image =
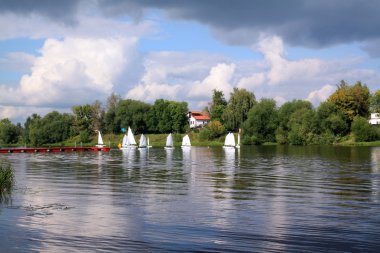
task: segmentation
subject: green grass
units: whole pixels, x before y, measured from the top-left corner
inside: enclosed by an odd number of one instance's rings
[[[6,201],[8,199],[8,195],[10,194],[14,184],[14,172],[11,166],[8,162],[2,161],[0,161],[0,202]]]

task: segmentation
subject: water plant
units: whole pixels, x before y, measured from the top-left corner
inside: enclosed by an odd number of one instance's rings
[[[0,203],[4,201],[7,202],[8,198],[11,193],[14,183],[14,172],[12,167],[10,163],[6,161],[0,161]]]

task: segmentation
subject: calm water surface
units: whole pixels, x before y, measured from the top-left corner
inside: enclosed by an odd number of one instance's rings
[[[354,147],[299,147],[265,146],[259,147],[242,147],[240,151],[227,152],[221,148],[194,147],[186,152],[178,148],[171,152],[154,148],[145,152],[135,151],[123,152],[115,150],[108,153],[91,153],[17,154],[1,155],[0,159],[7,159],[12,163],[16,174],[16,186],[10,202],[0,204],[0,252],[108,252],[112,251],[177,252],[201,251],[206,252],[380,252],[380,148]]]

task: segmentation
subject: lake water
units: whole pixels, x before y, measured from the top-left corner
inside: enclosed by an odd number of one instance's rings
[[[145,152],[135,151],[123,152],[116,150],[104,153],[3,154],[0,158],[9,160],[15,170],[16,185],[10,202],[0,204],[0,252],[109,252],[113,251],[130,252],[136,251],[153,252],[344,252],[380,252],[380,147],[323,147],[319,146],[299,147],[273,146],[243,147],[239,150],[227,152],[221,148],[193,147],[189,152],[177,148],[171,152],[156,148]]]

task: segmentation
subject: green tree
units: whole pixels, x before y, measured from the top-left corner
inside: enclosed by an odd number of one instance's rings
[[[276,106],[276,102],[272,99],[261,99],[261,101],[253,106],[251,110],[249,111],[247,120],[243,124],[243,139],[246,144],[252,143],[259,144],[265,142],[275,142],[275,132],[277,128],[278,124],[278,119]]]
[[[43,125],[41,116],[37,114],[33,114],[32,117],[28,117],[25,124],[25,136],[27,136],[27,143],[28,143],[34,146],[39,146],[43,144],[43,141],[41,137],[41,131],[42,125]]]
[[[276,130],[276,141],[280,144],[285,144],[289,142],[288,139],[288,134],[290,130],[290,124],[289,126],[290,117],[293,113],[299,110],[303,109],[312,110],[312,105],[309,101],[301,100],[295,100],[284,103],[279,109],[278,112],[278,127]],[[293,132],[295,131],[294,129]]]
[[[19,133],[18,128],[7,118],[0,120],[0,144],[8,144],[17,143],[20,136]]]
[[[371,95],[370,100],[370,112],[373,113],[380,113],[380,90],[377,90]]]
[[[355,116],[353,120],[351,127],[351,130],[355,137],[355,140],[359,142],[366,141],[373,141],[379,138],[379,131],[377,127],[370,124],[369,123],[367,119],[359,116]]]
[[[105,112],[104,119],[104,125],[106,132],[110,133],[114,133],[116,134],[120,132],[120,126],[116,120],[116,111],[118,107],[120,101],[122,100],[120,96],[115,94],[116,93],[112,93],[107,99],[106,114]]]
[[[147,122],[149,131],[151,132],[160,133],[179,132],[179,133],[184,132],[188,124],[187,117],[188,107],[186,102],[182,102],[170,101],[162,99],[157,99],[149,111]]]
[[[50,143],[58,143],[63,141],[69,138],[71,134],[71,127],[74,120],[73,116],[66,113],[62,114],[56,111],[53,111],[44,116],[41,121],[41,125],[39,133],[39,137],[41,140],[42,144]]]
[[[255,97],[253,93],[246,90],[247,89],[242,89],[234,88],[229,100],[227,106],[224,111],[222,117],[225,125],[227,129],[231,130],[235,130],[240,128],[241,124],[246,120],[249,110],[253,107],[256,102]]]
[[[315,133],[318,127],[314,110],[307,107],[299,109],[292,113],[289,120],[288,125],[289,132],[288,135],[288,140],[290,144],[297,145],[301,145],[312,144],[316,142],[316,137]]]
[[[210,111],[212,120],[217,120],[222,121],[222,116],[225,109],[227,105],[227,102],[224,96],[223,91],[220,91],[215,89],[213,90],[213,94],[212,101]]]
[[[319,134],[326,133],[330,133],[336,136],[344,136],[348,134],[350,130],[348,117],[338,106],[331,102],[326,101],[326,102],[321,103],[317,110],[317,118],[320,126],[319,130]]]
[[[128,99],[126,100],[121,100],[118,104],[116,110],[115,121],[118,129],[130,127],[132,128],[134,132],[139,133],[144,133],[147,129],[146,116],[150,109],[151,105],[137,100]]]
[[[341,82],[338,86],[337,90],[329,97],[327,101],[334,104],[345,113],[349,120],[351,122],[355,116],[359,116],[366,117],[369,115],[369,99],[370,95],[368,87],[364,83],[364,86],[360,81],[351,86],[346,83],[345,81],[341,81]]]

